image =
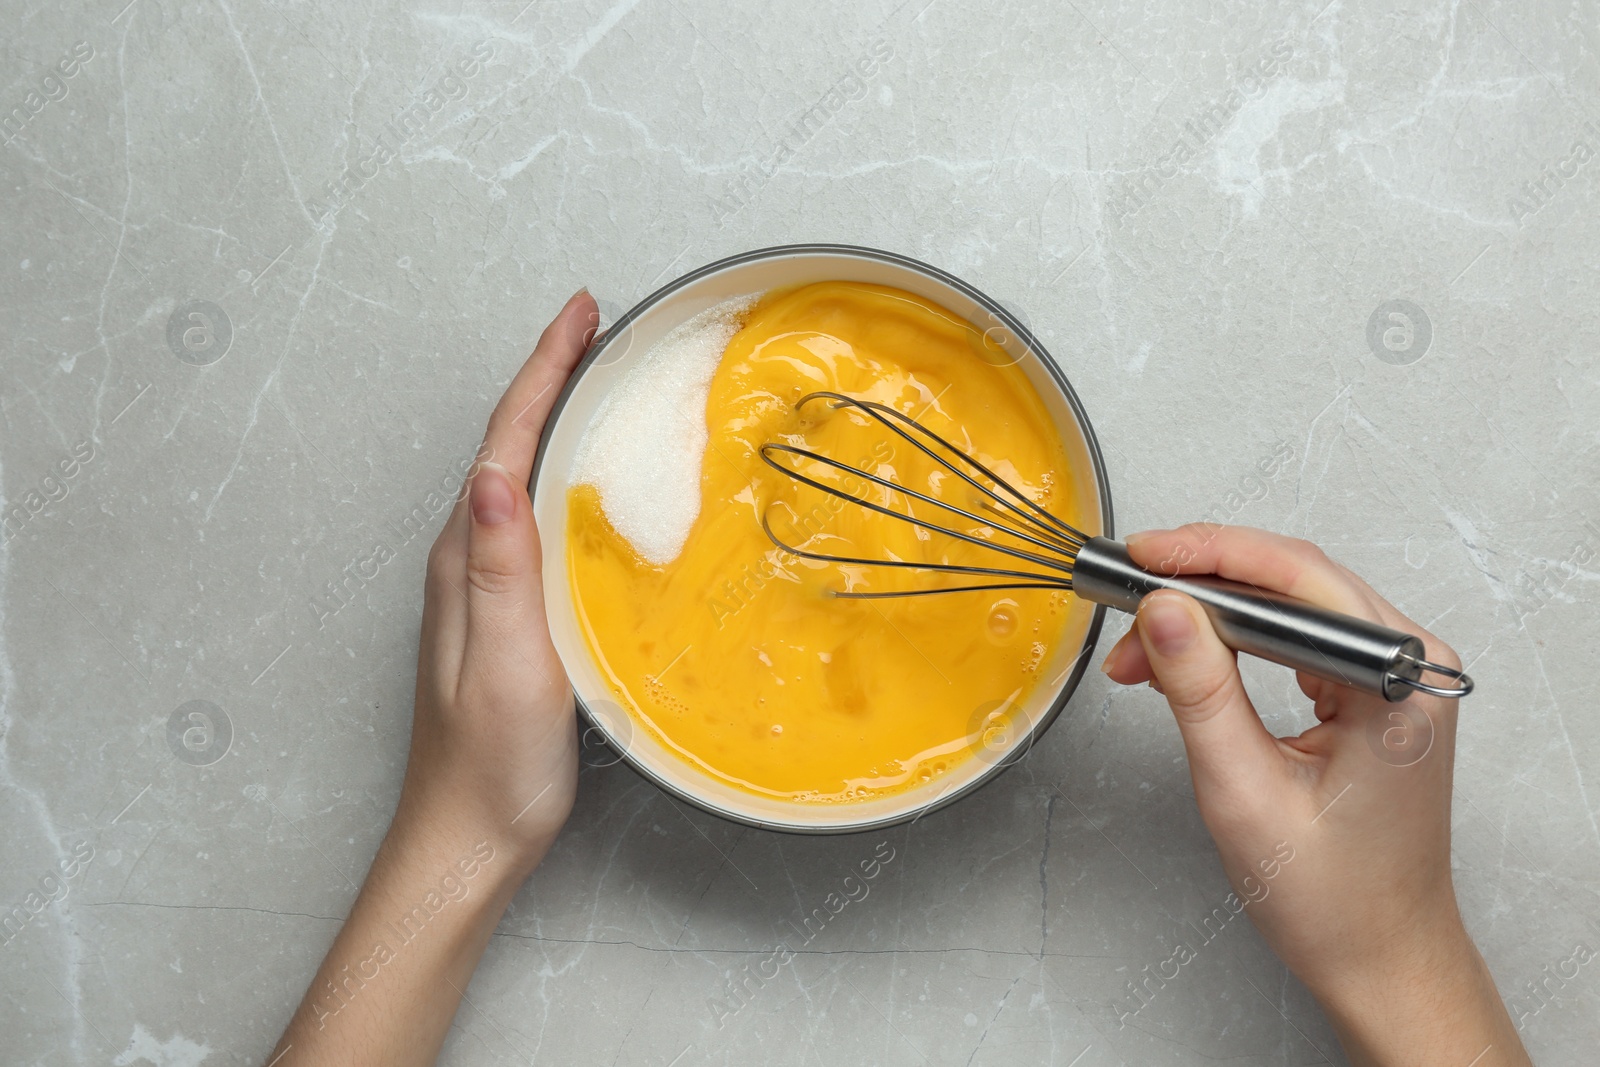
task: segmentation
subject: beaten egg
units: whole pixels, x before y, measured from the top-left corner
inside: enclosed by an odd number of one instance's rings
[[[1007,558],[829,495],[773,470],[759,454],[767,441],[803,447],[969,511],[979,507],[977,494],[904,440],[853,410],[796,401],[819,390],[887,404],[960,447],[1046,509],[1077,526],[1070,468],[1043,403],[1025,374],[965,319],[909,292],[862,283],[826,282],[764,296],[746,312],[712,379],[703,418],[709,435],[701,462],[699,511],[681,553],[666,565],[648,562],[615,530],[593,485],[574,485],[568,493],[568,575],[583,635],[619,704],[644,728],[700,771],[739,788],[799,803],[845,803],[927,782],[982,750],[985,730],[1028,696],[1063,638],[1071,593],[1053,589],[988,590],[889,600],[842,600],[832,594],[973,585],[969,576],[808,560],[774,546],[762,522],[789,547],[832,555],[1015,567]],[[903,495],[801,457],[779,460],[815,479],[904,513],[950,522]],[[966,522],[961,528],[985,538],[982,527]]]

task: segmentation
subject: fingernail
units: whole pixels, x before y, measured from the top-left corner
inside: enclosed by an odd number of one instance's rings
[[[1127,546],[1131,547],[1143,541],[1149,540],[1161,531],[1152,530],[1148,531],[1133,532],[1125,535],[1123,539]]]
[[[587,286],[582,286],[569,297],[568,303],[576,299],[580,296],[588,292]]]
[[[1183,653],[1195,640],[1197,633],[1193,618],[1184,605],[1169,595],[1155,594],[1146,599],[1139,611],[1139,622],[1143,631],[1149,638],[1156,651],[1163,656],[1172,657]]]
[[[1123,652],[1124,640],[1119,639],[1105,657],[1101,665],[1101,670],[1109,677]]]
[[[497,525],[510,520],[515,515],[516,505],[514,491],[507,472],[498,463],[484,462],[472,480],[470,505],[475,522],[486,525]]]

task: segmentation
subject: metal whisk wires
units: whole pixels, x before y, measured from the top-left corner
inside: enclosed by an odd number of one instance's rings
[[[799,446],[773,442],[761,445],[760,456],[768,465],[796,481],[869,510],[1029,564],[1032,569],[844,556],[814,552],[787,544],[774,533],[766,513],[762,517],[763,529],[775,546],[795,556],[816,561],[967,575],[1000,580],[956,586],[881,592],[835,592],[835,596],[848,599],[888,599],[967,591],[1042,588],[1070,590],[1076,553],[1089,540],[1088,536],[1045,510],[972,456],[910,417],[886,405],[826,390],[805,395],[796,404],[796,411],[813,401],[826,400],[834,410],[849,408],[859,411],[907,442],[977,492],[984,515],[925,494],[884,477]],[[909,513],[882,504],[808,476],[776,456],[798,456],[978,524],[972,532],[965,532]],[[1021,544],[996,541],[993,534],[1008,536]]]

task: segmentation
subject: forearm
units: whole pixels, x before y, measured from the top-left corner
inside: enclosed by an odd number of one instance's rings
[[[1389,960],[1382,970],[1375,969],[1355,978],[1313,989],[1331,1021],[1352,1064],[1358,1067],[1404,1067],[1438,1065],[1457,1067],[1532,1067],[1530,1061],[1485,963],[1464,930],[1456,930]]]
[[[526,857],[469,828],[397,820],[376,857],[357,901],[269,1062],[277,1067],[433,1064],[470,978],[499,918],[531,866]]]

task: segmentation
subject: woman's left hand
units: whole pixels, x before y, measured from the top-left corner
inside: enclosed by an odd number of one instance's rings
[[[544,606],[539,537],[526,487],[541,433],[556,398],[594,333],[598,318],[595,300],[580,290],[556,316],[494,410],[476,467],[429,555],[410,755],[398,808],[356,902],[269,1061],[276,1067],[390,1067],[433,1064],[477,963],[511,897],[549,849],[574,804],[577,774],[577,739],[572,691],[551,641]]]
[[[396,824],[443,823],[467,837],[508,849],[515,864],[531,872],[572,809],[577,777],[577,740],[572,692],[551,640],[544,605],[541,546],[526,488],[541,433],[557,396],[592,336],[599,317],[593,297],[580,290],[557,315],[491,415],[478,463],[429,556],[419,655],[412,743]]]

